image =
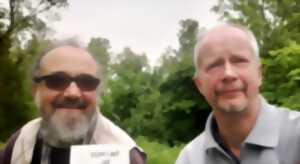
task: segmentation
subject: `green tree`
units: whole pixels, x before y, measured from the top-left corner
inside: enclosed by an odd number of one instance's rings
[[[178,50],[173,49],[169,47],[161,58],[161,65],[156,67],[151,70],[146,57],[144,54],[135,54],[130,48],[125,48],[123,52],[118,55],[115,62],[110,65],[110,70],[109,79],[107,83],[107,88],[102,98],[103,102],[101,106],[101,111],[134,136],[146,136],[153,140],[157,139],[161,142],[173,145],[179,142],[185,142],[190,140],[196,136],[204,127],[206,118],[210,111],[207,104],[193,83],[192,78],[194,72],[193,61],[192,63],[194,45],[196,41],[196,34],[198,31],[198,23],[190,19],[180,21],[181,30],[178,35],[180,46]]]
[[[115,62],[111,64],[111,71],[110,71],[107,83],[107,89],[105,90],[102,98],[103,102],[101,106],[101,111],[113,120],[122,127],[126,129],[131,133],[135,131],[130,127],[135,126],[130,124],[128,120],[133,119],[138,113],[133,113],[138,103],[138,98],[139,96],[147,93],[147,87],[151,81],[149,79],[151,76],[150,72],[148,72],[149,67],[147,58],[145,54],[137,54],[133,52],[130,48],[125,48],[122,53],[118,54]]]
[[[193,52],[197,34],[199,29],[198,22],[190,19],[180,21],[181,28],[178,34],[179,46],[179,50],[174,50],[170,48],[163,55],[161,61],[161,65],[154,70],[160,73],[162,81],[159,86],[159,91],[161,95],[161,109],[164,116],[164,128],[162,140],[172,145],[177,142],[186,142],[197,136],[204,127],[206,118],[210,112],[209,107],[204,99],[198,91],[192,80],[194,74],[193,57]],[[200,30],[204,30],[201,27]]]
[[[100,64],[102,65],[102,68],[105,75],[107,72],[108,67],[111,61],[111,54],[110,50],[111,48],[109,40],[108,40],[104,38],[96,37],[98,38],[91,38],[90,42],[88,44],[87,48],[92,54],[96,56],[97,60],[99,60]]]
[[[278,104],[295,109],[300,109],[300,101],[299,103],[300,95],[300,45],[292,41],[289,45],[281,49],[274,50],[269,52],[272,58],[264,59],[263,64],[264,62],[264,74],[270,74],[267,80],[264,84],[264,94],[269,100],[274,101]]]
[[[45,0],[35,1],[13,0],[9,0],[7,4],[3,3],[0,4],[0,82],[0,113],[1,117],[0,122],[0,128],[1,134],[0,139],[6,139],[13,131],[30,118],[34,114],[28,88],[29,84],[26,78],[28,66],[28,62],[39,49],[38,38],[41,38],[45,36],[47,30],[47,26],[44,18],[49,15],[55,15],[56,11],[50,11],[64,6],[67,4],[66,0],[47,1]]]
[[[298,24],[300,24],[300,2],[291,0],[283,0],[279,1],[275,0],[245,0],[241,1],[237,0],[219,0],[217,5],[212,9],[219,14],[221,19],[225,20],[229,20],[233,22],[237,22],[247,26],[254,32],[259,41],[261,48],[261,53],[262,57],[269,57],[269,50],[273,50],[287,45],[290,40],[299,42],[300,41]]]

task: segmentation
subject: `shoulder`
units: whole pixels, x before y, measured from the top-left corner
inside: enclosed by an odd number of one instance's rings
[[[130,158],[131,164],[145,164],[146,162],[146,155],[142,149],[138,147],[133,139],[123,130],[115,124],[110,120],[101,114],[99,114],[99,115],[95,131],[93,136],[93,140],[94,138],[96,144],[107,144],[111,143],[116,144],[129,146],[130,148]]]
[[[37,119],[32,120],[26,124],[20,129],[11,136],[7,142],[5,147],[0,155],[0,164],[3,162],[3,164],[9,164],[11,160],[15,145],[17,145],[19,139],[23,137],[21,136],[25,136],[23,135],[30,137],[35,134],[34,129],[38,129],[40,122],[41,118],[37,118]]]
[[[289,108],[278,107],[279,110],[282,114],[283,115],[285,116],[287,120],[294,121],[298,121],[299,123],[300,119],[300,112],[295,110],[287,109]]]
[[[300,112],[295,110],[293,110],[286,108],[280,107],[276,107],[278,112],[278,116],[280,117],[280,125],[281,133],[285,133],[281,135],[283,136],[292,137],[294,136],[298,138],[300,138],[297,136],[300,136]]]
[[[176,161],[176,164],[192,164],[197,163],[201,164],[204,159],[204,155],[205,149],[204,145],[205,137],[205,132],[202,132],[202,133],[186,145],[180,153]]]
[[[265,102],[264,104],[263,102],[262,110],[264,114],[265,115],[266,115],[274,121],[278,122],[280,125],[281,126],[293,126],[293,127],[298,124],[300,125],[300,112],[295,110],[292,110],[288,108],[283,107],[279,107],[275,105]]]
[[[277,115],[280,119],[281,122],[288,125],[292,125],[294,126],[296,125],[300,127],[300,112],[298,111],[283,107],[279,107],[272,105],[271,104],[271,109],[273,109],[274,113],[276,110]]]
[[[146,158],[147,158],[145,153],[141,151],[137,148],[132,148],[130,151],[130,162],[131,160],[130,164],[145,164],[146,162]]]
[[[9,139],[6,144],[6,145],[2,151],[1,149],[0,156],[0,164],[10,164],[13,148],[18,137],[20,133],[20,130],[19,130],[13,134]]]
[[[299,137],[300,139],[300,112],[298,111],[292,110],[287,108],[275,106],[275,105],[268,104],[267,107],[268,107],[266,110],[271,117],[269,117],[267,124],[271,125],[270,126],[278,129],[277,133],[279,141],[280,144],[281,142],[281,145],[289,145],[289,147],[294,146],[298,145],[297,144],[291,145],[291,143],[298,143],[300,142]]]
[[[107,142],[113,141],[123,145],[123,144],[126,145],[136,146],[136,144],[132,138],[123,130],[107,118],[101,114],[100,114],[98,118],[98,122],[96,128],[96,134],[94,134],[96,138],[98,138],[104,142],[106,141]],[[100,132],[102,133],[99,133]]]

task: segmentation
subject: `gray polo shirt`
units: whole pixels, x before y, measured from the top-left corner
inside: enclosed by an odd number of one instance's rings
[[[300,164],[300,113],[295,111],[291,111],[285,108],[279,108],[269,104],[262,98],[262,105],[256,123],[248,136],[241,146],[240,163],[243,164]],[[229,153],[225,151],[221,147],[215,140],[212,133],[212,113],[208,118],[204,132],[203,132],[186,146],[181,152],[175,164],[236,164],[236,162]]]

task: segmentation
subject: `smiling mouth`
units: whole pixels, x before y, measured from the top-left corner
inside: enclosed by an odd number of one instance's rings
[[[235,90],[230,90],[216,92],[218,93],[216,94],[222,97],[231,98],[233,98],[237,96],[242,92],[244,91],[241,89],[233,89]]]
[[[78,99],[74,100],[70,99],[66,99],[60,100],[58,99],[52,102],[52,107],[59,110],[61,109],[70,110],[82,110],[86,109],[87,105],[87,103],[83,101]]]
[[[63,107],[59,107],[55,109],[60,110],[68,110],[73,111],[80,110],[81,111],[85,109],[83,108],[75,108],[67,107],[69,108]]]
[[[52,104],[53,108],[60,110],[62,109],[67,110],[85,110],[87,106],[87,104],[83,102],[76,101],[72,102],[64,101],[62,102],[55,102]]]

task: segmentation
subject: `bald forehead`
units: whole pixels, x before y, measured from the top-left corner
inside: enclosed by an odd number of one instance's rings
[[[96,74],[97,72],[98,65],[97,63],[91,55],[85,50],[84,49],[71,46],[63,46],[54,49],[45,54],[41,60],[40,63],[41,70],[43,74],[47,74],[53,72],[61,71],[68,72],[71,74],[78,74],[83,73]]]
[[[222,25],[214,28],[207,32],[198,44],[197,49],[198,54],[197,55],[197,60],[199,60],[199,57],[205,55],[206,52],[210,50],[214,51],[222,47],[238,48],[239,49],[243,48],[247,49],[253,53],[252,50],[250,38],[246,32],[236,27],[228,25]]]
[[[225,41],[229,39],[236,39],[247,42],[250,44],[250,41],[248,36],[245,31],[242,30],[236,27],[228,25],[221,25],[214,28],[207,32],[205,36],[202,39],[200,44],[204,44],[208,42],[216,42],[220,41],[220,42],[225,40]]]

